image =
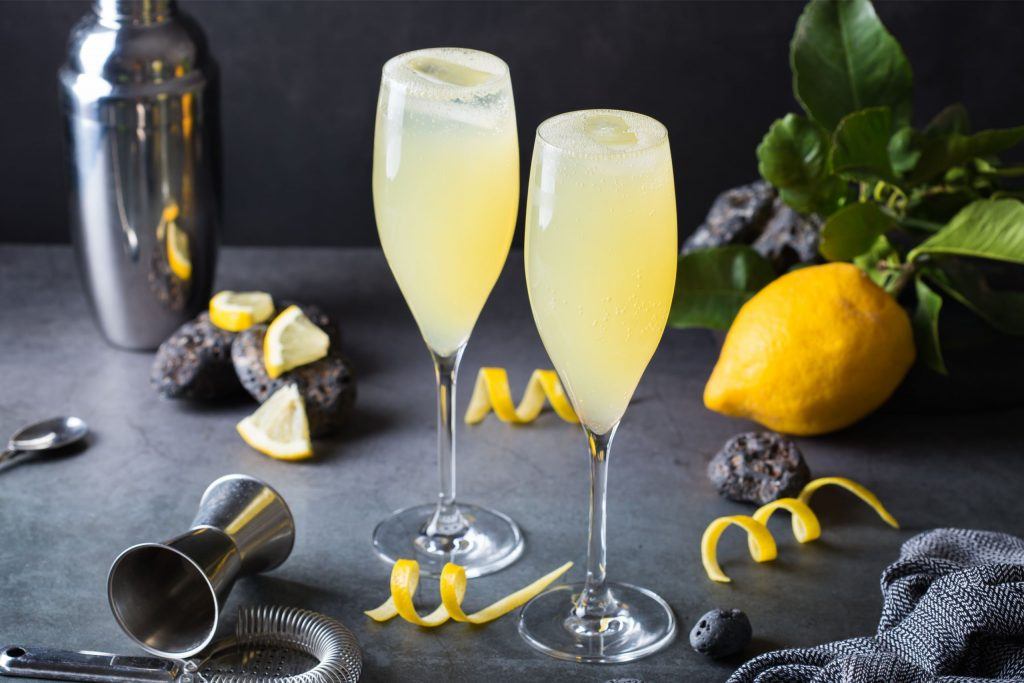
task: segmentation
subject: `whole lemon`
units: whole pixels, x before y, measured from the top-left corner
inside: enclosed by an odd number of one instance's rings
[[[909,317],[890,295],[871,281],[859,268],[847,263],[832,263],[794,270],[767,285],[741,308],[730,328],[717,363],[704,390],[704,403],[709,409],[732,416],[752,419],[771,429],[795,435],[811,435],[829,432],[854,423],[882,404],[898,386],[916,357]]]

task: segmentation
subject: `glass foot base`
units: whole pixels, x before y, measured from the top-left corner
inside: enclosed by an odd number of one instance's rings
[[[473,505],[459,503],[458,508],[470,526],[466,532],[456,537],[434,538],[423,533],[436,508],[436,504],[425,504],[400,510],[378,524],[372,536],[374,551],[390,564],[401,558],[418,560],[422,574],[438,578],[446,562],[452,562],[465,567],[467,578],[478,577],[498,571],[515,561],[523,553],[524,543],[520,529],[511,519],[502,513]]]
[[[635,660],[657,652],[671,643],[676,635],[676,622],[672,610],[664,600],[649,590],[627,584],[613,583],[606,584],[618,606],[596,624],[590,624],[573,616],[574,601],[584,587],[581,583],[556,588],[539,595],[524,606],[520,614],[518,629],[521,636],[534,648],[548,655],[559,659],[587,663],[617,663]]]

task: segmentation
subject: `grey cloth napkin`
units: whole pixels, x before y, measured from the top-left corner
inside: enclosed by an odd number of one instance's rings
[[[877,634],[808,648],[769,652],[752,659],[731,676],[728,683],[957,683],[1003,681],[1024,681],[1024,539],[1009,534],[963,529],[937,529],[914,536],[903,545],[899,559],[882,573],[883,611]]]

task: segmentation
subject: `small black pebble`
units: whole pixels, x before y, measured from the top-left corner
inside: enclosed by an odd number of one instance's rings
[[[690,632],[690,645],[695,651],[713,658],[727,657],[739,653],[750,643],[752,636],[752,628],[748,617],[739,609],[728,610],[714,609],[703,615],[697,625]]]
[[[707,472],[710,480],[721,495],[731,500],[762,505],[780,498],[796,496],[810,479],[810,472],[797,446],[791,441],[773,432],[746,432],[738,435],[729,440],[708,464]]]

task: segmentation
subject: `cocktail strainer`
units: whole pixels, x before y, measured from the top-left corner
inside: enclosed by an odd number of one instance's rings
[[[358,641],[348,629],[334,619],[312,611],[288,607],[259,606],[239,609],[235,635],[216,642],[195,657],[187,659],[165,659],[108,654],[99,652],[38,649],[8,645],[0,654],[0,675],[91,683],[122,683],[130,681],[153,683],[353,683],[359,679],[362,661]]]

